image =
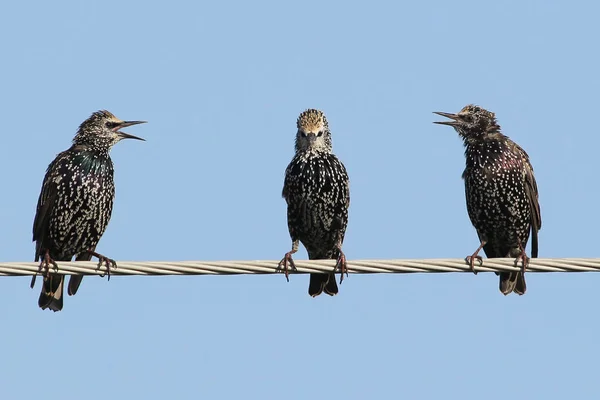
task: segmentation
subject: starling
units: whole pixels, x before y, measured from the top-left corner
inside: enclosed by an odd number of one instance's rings
[[[311,260],[322,259],[336,259],[337,263],[332,273],[326,274],[311,273],[308,294],[315,297],[324,292],[332,296],[339,293],[334,274],[339,269],[341,273],[340,283],[347,272],[345,254],[341,251],[348,220],[349,194],[349,179],[344,165],[332,152],[331,134],[325,115],[320,110],[310,109],[301,113],[297,120],[297,130],[295,144],[295,155],[286,170],[283,190],[282,194],[288,205],[287,212],[288,229],[293,243],[291,251],[286,254],[279,264],[278,269],[283,268],[288,279],[288,266],[295,269],[292,256],[298,249],[300,241],[304,245]]]
[[[77,261],[90,261],[92,256],[99,258],[99,266],[105,263],[109,274],[111,267],[116,267],[116,262],[95,252],[95,248],[104,232],[111,217],[115,191],[113,176],[113,165],[109,152],[113,145],[125,138],[145,140],[118,130],[125,127],[142,123],[146,121],[122,121],[109,112],[103,110],[94,113],[80,125],[71,147],[57,156],[47,169],[43,182],[33,226],[33,239],[36,243],[36,261],[40,259],[40,271],[45,268],[44,280],[38,303],[40,308],[60,311],[63,306],[63,293],[64,275],[49,273],[50,264],[57,268],[56,261],[71,261],[75,255]],[[84,276],[74,274],[69,280],[68,295],[75,295]],[[31,284],[33,289],[36,275],[34,275]]]
[[[532,240],[531,257],[538,257],[538,232],[541,227],[541,217],[536,180],[527,153],[519,146],[501,132],[494,113],[474,105],[467,105],[458,114],[435,112],[452,120],[435,123],[452,126],[463,140],[465,147],[466,168],[463,173],[468,214],[480,240],[480,247],[467,259],[473,271],[475,259],[482,263],[482,259],[478,254],[482,248],[488,258],[513,257],[522,261],[522,269],[518,272],[500,272],[499,290],[505,295],[514,292],[520,295],[525,294],[526,286],[524,275],[528,260],[525,250],[531,230]]]

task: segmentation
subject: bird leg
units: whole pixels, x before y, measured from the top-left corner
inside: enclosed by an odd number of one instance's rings
[[[42,273],[42,269],[43,271],[45,268],[45,272],[44,276],[48,278],[49,274],[50,265],[52,265],[55,271],[58,271],[58,266],[56,262],[50,257],[49,250],[46,250],[39,265],[38,271],[32,276],[32,281],[31,279],[30,287],[33,288],[35,284],[36,278],[38,273]]]
[[[469,256],[467,256],[465,260],[470,266],[471,271],[476,275],[477,275],[477,271],[475,271],[475,260],[478,260],[480,266],[484,265],[483,264],[483,260],[482,257],[478,255],[478,254],[486,243],[485,241],[481,241],[481,244],[473,254]]]
[[[287,282],[289,282],[289,269],[293,270],[296,273],[297,269],[293,260],[292,255],[298,251],[299,245],[299,240],[294,240],[293,243],[292,250],[286,253],[285,255],[279,263],[276,269],[276,273],[277,272],[281,271],[283,266],[283,271],[285,275]],[[289,268],[287,267],[289,263]]]
[[[85,251],[90,255],[95,257],[99,260],[97,268],[98,270],[102,267],[102,263],[106,265],[106,270],[107,270],[106,274],[108,277],[108,281],[110,278],[111,268],[115,269],[117,268],[117,264],[115,260],[106,257],[96,252],[92,249]],[[106,275],[105,274],[101,274],[100,277],[104,277]]]
[[[340,284],[342,284],[344,277],[344,272],[348,277],[348,272],[345,254],[342,252],[341,248],[338,247],[338,255],[337,262],[334,268],[334,273],[338,270],[338,268],[341,273],[340,282]]]
[[[515,262],[515,266],[518,265],[519,260],[522,260],[522,264],[521,271],[524,276],[527,267],[529,263],[529,256],[528,258],[525,251],[519,239],[519,243],[520,254],[516,257]]]

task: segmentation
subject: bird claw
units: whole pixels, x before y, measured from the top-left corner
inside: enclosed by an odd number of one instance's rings
[[[474,254],[475,255],[467,256],[465,259],[466,263],[470,266],[471,271],[476,275],[477,275],[477,271],[475,269],[475,261],[473,260],[477,260],[479,263],[480,268],[483,264],[483,259],[481,256]]]
[[[97,270],[99,270],[102,266],[104,263],[106,266],[106,273],[104,273],[100,274],[100,277],[104,277],[105,275],[107,276],[107,280],[110,281],[111,269],[117,269],[117,264],[115,260],[106,257],[101,255],[96,255],[99,260],[99,261],[97,265]]]
[[[293,252],[289,252],[285,254],[285,255],[279,263],[276,269],[276,272],[279,272],[283,270],[283,272],[287,281],[288,283],[289,281],[289,271],[290,269],[295,272],[297,271],[294,261],[292,257]],[[289,266],[288,268],[288,264],[289,262]]]
[[[340,284],[342,284],[344,277],[344,272],[348,278],[348,272],[346,258],[343,252],[340,249],[338,258],[336,264],[334,268],[334,273],[338,271],[338,269],[341,273],[340,282]]]
[[[49,277],[50,273],[50,265],[53,265],[54,272],[58,272],[58,266],[56,262],[50,256],[47,250],[39,265],[38,270],[32,277],[31,284],[30,282],[30,287],[33,288],[36,282],[37,274],[41,274],[44,269],[44,275],[43,273],[45,279]]]
[[[520,255],[515,259],[515,266],[517,266],[520,259],[521,260],[522,260],[521,272],[524,274],[529,263],[529,258],[523,250]]]

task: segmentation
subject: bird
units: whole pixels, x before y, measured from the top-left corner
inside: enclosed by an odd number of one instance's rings
[[[350,202],[349,179],[345,166],[332,152],[332,141],[331,134],[325,114],[318,109],[307,109],[298,116],[295,142],[295,155],[286,169],[282,195],[287,204],[287,220],[289,233],[292,240],[292,250],[285,254],[278,266],[278,270],[284,269],[287,281],[290,268],[296,270],[292,255],[298,251],[300,241],[305,246],[310,260],[327,259],[337,259],[336,264],[332,273],[311,273],[308,292],[313,298],[324,292],[331,296],[338,294],[338,288],[334,274],[338,269],[341,273],[340,284],[347,273],[346,258],[342,250],[342,246],[348,222],[348,211]]]
[[[72,141],[71,147],[57,155],[47,168],[38,200],[33,226],[33,240],[35,244],[35,261],[40,261],[38,273],[45,269],[44,279],[38,302],[39,308],[60,311],[63,307],[63,297],[64,275],[49,272],[51,266],[58,268],[56,261],[71,261],[74,256],[77,261],[89,261],[93,256],[99,259],[99,267],[104,263],[110,278],[110,268],[116,268],[116,262],[96,252],[96,247],[104,232],[111,217],[115,192],[113,164],[109,154],[112,147],[122,139],[145,140],[139,137],[121,131],[122,128],[143,123],[147,121],[122,121],[109,111],[101,110],[91,114],[79,127]],[[75,295],[83,278],[81,275],[72,275],[69,281],[68,294]],[[31,288],[35,285],[36,274],[32,277]]]
[[[521,296],[526,292],[525,271],[529,261],[525,250],[530,234],[532,238],[531,257],[538,258],[538,233],[542,225],[541,213],[538,190],[533,168],[528,155],[523,149],[502,132],[494,113],[476,105],[468,104],[459,113],[433,112],[451,120],[435,123],[453,127],[463,141],[465,148],[466,167],[462,175],[464,182],[468,215],[478,235],[480,246],[467,260],[473,273],[475,260],[482,264],[482,258],[478,254],[482,248],[488,258],[516,258],[515,263],[522,261],[521,271],[516,272],[499,272],[499,289],[505,296],[513,292]]]

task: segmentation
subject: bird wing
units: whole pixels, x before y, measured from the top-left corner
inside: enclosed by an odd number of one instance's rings
[[[530,164],[527,160],[526,167],[526,193],[531,207],[532,219],[532,257],[536,258],[538,254],[538,232],[541,228],[542,224],[537,185],[534,175],[532,166]]]
[[[542,224],[541,213],[539,202],[539,198],[538,189],[532,165],[531,165],[528,154],[521,148],[517,145],[521,152],[525,169],[525,187],[526,195],[530,205],[532,218],[531,222],[532,240],[532,247],[531,254],[533,258],[536,258],[538,254],[538,232],[541,228]]]
[[[56,157],[48,167],[44,178],[40,195],[38,200],[36,213],[33,226],[33,241],[36,241],[36,261],[40,252],[46,240],[46,236],[49,226],[49,222],[58,196],[58,187],[61,178],[59,170],[59,166],[66,152],[62,152]]]
[[[302,169],[300,164],[296,162],[296,157],[290,163],[286,169],[285,174],[284,184],[282,192],[282,197],[286,200],[287,206],[287,214],[288,230],[293,241],[297,240],[299,232],[298,233],[297,221],[302,218],[303,211],[306,207],[306,203],[303,195],[298,195],[298,188],[302,186],[300,181],[301,177]]]
[[[349,178],[345,167],[341,161],[336,156],[332,154],[330,160],[331,176],[335,176],[338,186],[337,188],[332,188],[332,193],[333,193],[331,206],[332,216],[333,224],[328,228],[341,230],[341,240],[343,241],[347,224],[348,216],[348,210],[350,203]]]

